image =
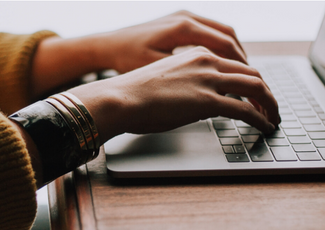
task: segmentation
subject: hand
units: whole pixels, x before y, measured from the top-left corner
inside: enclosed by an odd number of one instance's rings
[[[177,47],[191,45],[206,47],[219,56],[247,63],[245,53],[238,40],[234,31],[231,27],[225,25],[199,16],[186,11],[180,11],[159,19],[143,24],[119,30],[112,33],[97,35],[97,49],[101,54],[97,57],[103,57],[98,62],[109,61],[102,66],[109,66],[113,64],[114,69],[118,70],[121,74],[143,66],[168,56],[171,55],[173,50]]]
[[[264,132],[270,133],[279,122],[278,108],[277,103],[269,89],[256,70],[237,61],[225,59],[215,55],[204,47],[198,47],[161,60],[136,70],[117,77],[80,86],[69,91],[74,94],[82,101],[90,111],[98,127],[102,143],[116,135],[127,132],[140,134],[165,131],[209,117],[224,116],[242,120]],[[223,96],[227,93],[231,93],[250,98],[255,101],[254,107],[249,103]]]
[[[196,15],[186,11],[181,11],[144,24],[123,29],[117,31],[68,39],[53,37],[43,40],[39,45],[36,50],[32,65],[32,70],[31,87],[32,97],[36,98],[61,85],[66,84],[79,78],[86,73],[100,71],[106,69],[114,69],[122,73],[130,71],[171,55],[175,48],[190,45],[206,47],[219,56],[235,60],[246,63],[246,56],[232,28],[222,24]]]

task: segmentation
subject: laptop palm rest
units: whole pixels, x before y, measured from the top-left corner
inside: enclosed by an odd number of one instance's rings
[[[116,137],[105,143],[104,148],[105,148],[107,168],[114,177],[149,177],[184,176],[189,176],[195,171],[214,169],[220,164],[225,162],[224,154],[217,154],[221,149],[218,141],[213,131],[211,131],[207,121],[200,121],[168,132],[144,135],[124,134]]]

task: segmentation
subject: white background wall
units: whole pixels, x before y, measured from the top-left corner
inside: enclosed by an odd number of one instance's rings
[[[0,31],[16,33],[31,33],[38,30],[45,29],[49,29],[55,31],[65,38],[100,32],[115,30],[119,28],[141,23],[150,20],[166,15],[181,9],[186,9],[203,16],[214,19],[234,27],[240,40],[245,41],[295,41],[312,40],[315,38],[322,19],[325,8],[325,2],[298,2],[294,1],[286,2],[271,2],[259,1],[247,2],[241,1],[237,2],[221,1],[223,2],[201,1],[156,2],[158,1],[140,2],[133,1],[129,2],[122,1],[114,2],[59,2],[0,2]]]

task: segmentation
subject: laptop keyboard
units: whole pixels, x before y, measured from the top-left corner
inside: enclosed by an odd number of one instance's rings
[[[279,162],[288,161],[292,162],[297,161],[321,161],[325,160],[325,113],[299,77],[294,71],[291,65],[281,64],[270,64],[268,65],[255,67],[261,74],[263,78],[270,88],[278,102],[280,115],[282,120],[278,130],[269,135],[265,135],[255,128],[241,121],[222,117],[212,118],[212,123],[223,149],[225,155],[229,163],[244,162]]]

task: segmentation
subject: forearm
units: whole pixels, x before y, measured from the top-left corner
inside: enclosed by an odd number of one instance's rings
[[[109,65],[103,65],[101,59],[102,59],[98,45],[98,40],[96,35],[69,39],[63,39],[58,37],[45,39],[38,46],[32,65],[32,86],[34,94],[33,96],[37,97],[52,89],[76,80],[86,73],[97,71],[107,68],[109,68]],[[109,61],[105,62],[109,64]]]

